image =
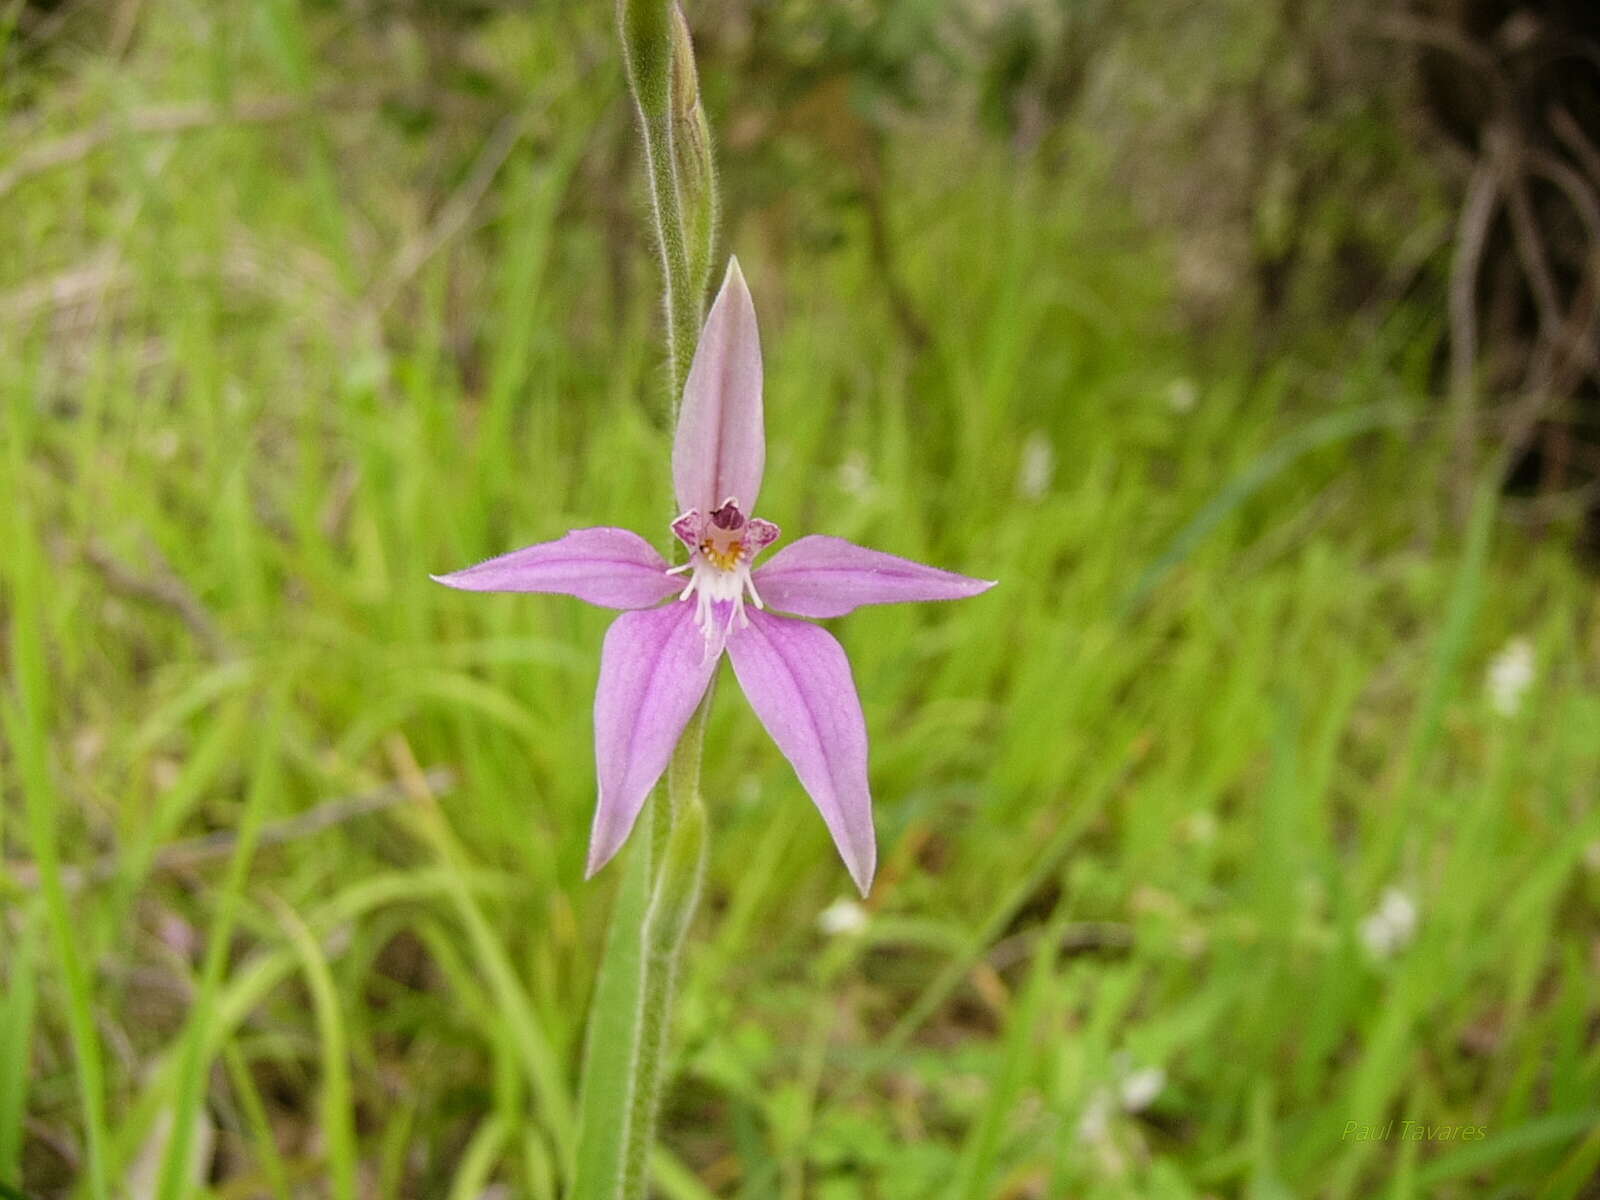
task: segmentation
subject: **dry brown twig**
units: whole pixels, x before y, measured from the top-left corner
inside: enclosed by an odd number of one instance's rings
[[[113,289],[125,286],[130,277],[113,250],[105,250],[90,260],[45,278],[28,282],[0,296],[0,323],[23,323],[45,313],[99,302]]]
[[[21,182],[50,170],[79,162],[103,147],[128,134],[143,136],[169,135],[229,123],[263,124],[287,120],[338,103],[337,97],[268,96],[246,99],[226,108],[207,102],[188,102],[160,105],[134,110],[117,119],[108,119],[60,138],[26,147],[8,167],[0,170],[0,197],[4,197]]]
[[[1502,448],[1502,471],[1526,450],[1563,396],[1570,394],[1585,374],[1600,381],[1600,359],[1594,344],[1600,329],[1600,200],[1578,172],[1550,154],[1517,145],[1500,159],[1515,247],[1538,314],[1538,336],[1524,379],[1523,399],[1516,404]],[[1550,264],[1549,250],[1534,218],[1528,184],[1533,174],[1543,178],[1561,191],[1584,225],[1589,243],[1580,281],[1564,306]],[[1557,485],[1567,455],[1564,451],[1554,464]]]
[[[1496,460],[1502,473],[1509,469],[1585,374],[1600,384],[1600,204],[1600,152],[1577,119],[1559,103],[1545,113],[1549,131],[1571,156],[1577,170],[1526,137],[1513,86],[1495,50],[1447,22],[1413,14],[1391,14],[1371,23],[1372,33],[1456,58],[1487,88],[1489,114],[1458,215],[1448,286],[1450,387],[1455,430],[1453,491],[1459,516],[1464,519],[1476,470],[1475,440],[1481,423],[1479,306],[1483,263],[1491,228],[1503,207],[1516,265],[1516,284],[1532,300],[1537,328],[1525,353],[1523,379],[1507,416]],[[1565,290],[1554,248],[1535,211],[1532,183],[1538,178],[1560,191],[1584,224],[1588,246],[1578,265],[1578,283]]]
[[[157,604],[174,612],[211,656],[221,659],[233,657],[234,652],[229,640],[196,595],[153,546],[146,548],[152,567],[146,572],[138,571],[116,555],[100,539],[90,538],[82,547],[82,556],[100,572],[108,588],[129,597]]]
[[[1554,105],[1549,112],[1549,120],[1552,128],[1587,174],[1595,187],[1600,188],[1600,150],[1588,137],[1580,124],[1564,106]]]
[[[411,786],[396,782],[366,793],[329,800],[307,811],[261,827],[257,842],[258,848],[280,845],[311,837],[355,819],[415,801]],[[170,873],[190,870],[230,857],[238,841],[238,831],[226,830],[172,843],[157,851],[150,863],[150,873]],[[62,872],[62,885],[71,891],[117,878],[122,857],[113,851],[82,867],[65,867]],[[434,767],[421,772],[421,780],[431,796],[447,795],[458,783],[456,773],[448,768]],[[5,872],[20,887],[31,889],[39,885],[36,865],[26,862],[6,863]]]
[[[486,139],[463,182],[444,204],[429,227],[410,239],[399,251],[385,277],[374,290],[373,308],[381,314],[392,305],[406,285],[427,262],[464,229],[527,130],[528,113],[513,113],[502,120]]]
[[[1458,517],[1464,519],[1471,504],[1474,432],[1477,415],[1477,288],[1485,245],[1499,198],[1499,176],[1488,159],[1481,159],[1473,171],[1460,212],[1448,283],[1448,306],[1450,337],[1450,386],[1454,429],[1455,503]]]

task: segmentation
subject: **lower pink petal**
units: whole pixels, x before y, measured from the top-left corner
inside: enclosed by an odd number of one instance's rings
[[[994,581],[977,579],[929,566],[829,536],[811,534],[787,546],[754,573],[754,582],[766,606],[812,618],[839,617],[862,605],[957,599],[978,595],[994,586]]]
[[[720,659],[693,622],[693,605],[676,604],[625,614],[614,620],[604,640],[594,712],[598,797],[586,872],[591,875],[611,859],[627,838],[648,795],[665,770],[681,734],[705,692]]]
[[[749,626],[732,631],[726,643],[734,671],[749,701],[822,814],[847,869],[863,894],[867,892],[875,870],[876,853],[867,770],[867,733],[848,658],[836,639],[819,626],[748,610]]]
[[[668,575],[666,561],[643,537],[625,529],[599,527],[572,531],[556,541],[537,544],[491,559],[461,571],[431,578],[448,586],[473,591],[547,593],[567,594],[600,606],[622,609],[648,608],[682,588],[681,582]]]

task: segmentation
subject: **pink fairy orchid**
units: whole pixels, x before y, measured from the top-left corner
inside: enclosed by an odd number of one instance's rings
[[[817,806],[855,883],[865,895],[876,866],[864,718],[845,651],[823,627],[769,614],[770,608],[809,618],[833,618],[867,604],[957,599],[977,595],[994,585],[823,535],[804,536],[753,570],[753,560],[781,534],[776,524],[754,517],[765,461],[761,357],[754,303],[735,259],[706,320],[686,384],[671,458],[679,516],[670,528],[689,550],[688,563],[673,568],[642,536],[616,527],[582,529],[435,579],[451,587],[475,591],[561,593],[623,612],[605,636],[594,708],[598,795],[586,872],[591,876],[621,848],[727,650],[742,690]]]

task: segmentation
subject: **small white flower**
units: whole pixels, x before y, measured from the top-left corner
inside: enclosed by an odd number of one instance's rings
[[[862,905],[850,898],[842,898],[837,900],[822,911],[818,917],[818,924],[822,932],[829,936],[842,936],[858,933],[864,929],[868,922],[868,913]]]
[[[1158,1066],[1151,1066],[1135,1070],[1122,1079],[1120,1090],[1121,1102],[1124,1110],[1130,1113],[1138,1113],[1149,1107],[1165,1088],[1167,1077],[1164,1069]]]
[[[1399,888],[1391,887],[1385,890],[1376,909],[1362,921],[1360,936],[1370,956],[1377,962],[1389,959],[1409,945],[1413,939],[1418,925],[1418,911],[1414,901]]]
[[[1166,399],[1171,411],[1181,414],[1191,412],[1197,405],[1199,398],[1199,389],[1192,379],[1182,377],[1172,380],[1168,387]]]
[[[1031,501],[1039,501],[1049,491],[1054,480],[1056,469],[1056,454],[1050,438],[1042,431],[1035,431],[1028,436],[1023,445],[1019,465],[1016,490],[1019,497]]]
[[[1196,845],[1207,846],[1215,842],[1219,829],[1217,820],[1214,814],[1207,810],[1199,810],[1189,815],[1182,825],[1182,830],[1187,839]]]
[[[1077,1127],[1077,1136],[1084,1143],[1093,1145],[1107,1143],[1113,1105],[1110,1092],[1104,1088],[1098,1088],[1090,1097],[1080,1115]]]
[[[848,494],[863,499],[870,497],[876,486],[870,472],[870,465],[865,454],[855,450],[840,465],[837,470],[837,479],[839,487]]]
[[[171,462],[177,457],[182,445],[180,437],[176,430],[169,428],[164,428],[156,434],[152,440],[152,449],[155,456],[159,461],[166,463]]]
[[[1536,672],[1533,646],[1526,637],[1516,637],[1507,642],[1489,665],[1485,685],[1491,705],[1501,716],[1512,717],[1519,711],[1526,693],[1534,681]]]

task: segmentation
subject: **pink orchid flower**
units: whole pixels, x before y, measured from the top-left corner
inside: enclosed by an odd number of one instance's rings
[[[594,711],[598,796],[587,863],[591,876],[618,852],[727,651],[742,690],[817,806],[855,883],[865,895],[876,866],[864,718],[847,657],[839,643],[821,626],[770,614],[770,608],[808,618],[833,618],[868,604],[956,599],[977,595],[994,585],[823,535],[804,536],[755,569],[752,562],[781,534],[776,524],[754,517],[765,461],[761,357],[755,311],[745,279],[734,259],[705,324],[685,388],[671,461],[679,516],[670,528],[688,549],[688,563],[673,568],[644,538],[630,531],[606,527],[582,529],[435,579],[449,586],[470,591],[560,593],[623,611],[605,635]]]

